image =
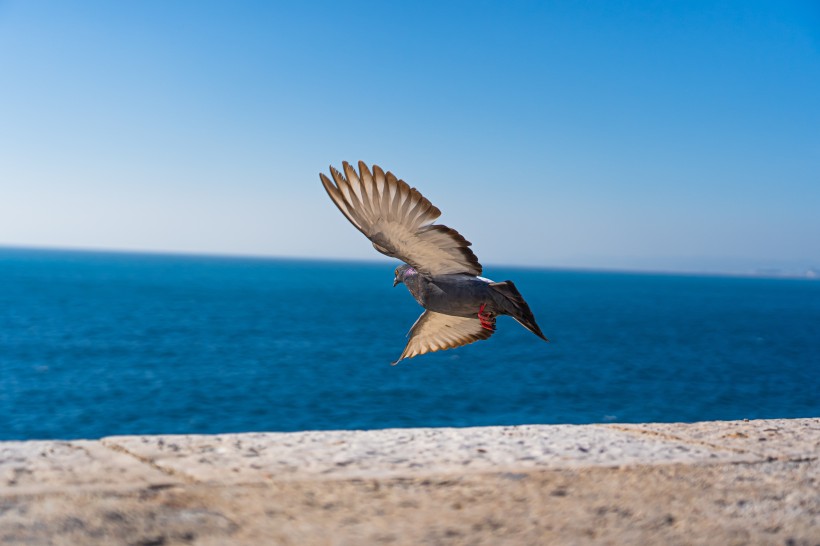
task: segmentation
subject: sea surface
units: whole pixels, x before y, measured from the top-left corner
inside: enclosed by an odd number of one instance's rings
[[[394,264],[0,249],[0,439],[72,439],[124,434],[197,433],[568,423],[683,421],[820,416],[820,282],[815,280],[661,275],[485,267],[485,277],[514,280],[551,343],[545,343],[506,316],[498,319],[498,331],[490,340],[389,365],[402,351],[408,330],[421,310],[403,286],[392,288]]]

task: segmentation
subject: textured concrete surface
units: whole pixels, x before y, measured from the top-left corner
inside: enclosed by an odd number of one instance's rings
[[[94,441],[0,443],[0,544],[295,544],[751,544],[820,545],[820,418],[683,424],[491,427],[458,429],[414,429],[179,436],[112,437]]]

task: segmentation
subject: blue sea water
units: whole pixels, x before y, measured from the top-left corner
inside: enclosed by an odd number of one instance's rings
[[[93,438],[117,434],[195,433],[550,423],[633,422],[820,416],[820,282],[804,280],[634,274],[487,267],[484,274],[496,280],[513,279],[552,342],[544,343],[506,316],[498,319],[499,330],[490,340],[389,365],[401,353],[407,332],[421,310],[403,286],[392,288],[392,264],[0,249],[0,439]]]

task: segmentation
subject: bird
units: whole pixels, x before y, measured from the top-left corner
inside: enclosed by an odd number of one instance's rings
[[[345,160],[340,171],[330,165],[330,177],[320,172],[320,179],[329,197],[351,224],[366,236],[378,252],[405,262],[394,270],[393,287],[403,283],[418,303],[425,309],[410,329],[406,346],[394,365],[405,359],[436,351],[451,349],[489,338],[496,331],[496,316],[508,315],[541,339],[548,341],[537,324],[534,315],[512,281],[494,282],[482,276],[483,268],[470,248],[471,243],[454,229],[435,222],[442,212],[418,191],[391,173],[374,164],[371,169],[362,161],[358,162],[358,172]]]

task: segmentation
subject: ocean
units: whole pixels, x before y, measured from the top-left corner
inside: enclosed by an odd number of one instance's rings
[[[406,333],[422,310],[403,286],[392,288],[394,264],[11,249],[0,249],[0,439],[73,439],[125,434],[167,434],[569,423],[594,423],[809,417],[820,416],[820,282],[811,280],[525,269],[486,265],[484,275],[498,281],[512,279],[528,302],[550,343],[545,343],[508,317],[499,317],[497,334],[486,341],[389,365],[402,352]]]

